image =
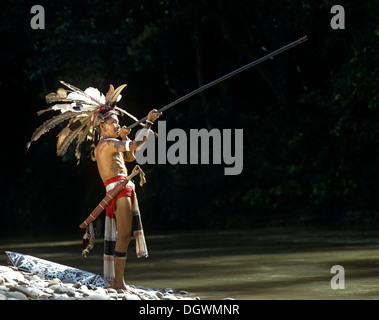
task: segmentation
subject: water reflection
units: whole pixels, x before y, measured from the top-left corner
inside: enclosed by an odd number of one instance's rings
[[[136,259],[133,241],[128,252],[128,261],[125,275],[127,283],[147,287],[164,289],[168,287],[187,291],[204,299],[222,299],[228,297],[239,299],[377,299],[379,295],[379,262],[378,258],[379,234],[376,230],[261,229],[244,231],[187,233],[158,236],[146,236],[150,257],[146,259]],[[24,243],[16,243],[3,239],[0,243],[0,251],[8,250],[25,253],[56,262],[97,273],[102,275],[102,239],[97,240],[95,247],[87,259],[80,258],[81,240],[57,241],[39,241]],[[345,268],[345,290],[333,290],[330,285],[330,280],[335,275],[330,273],[331,266],[338,264]]]

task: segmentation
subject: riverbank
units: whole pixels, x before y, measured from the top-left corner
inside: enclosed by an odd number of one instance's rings
[[[19,270],[15,267],[11,266],[4,266],[0,265],[0,300],[200,300],[200,298],[193,296],[185,291],[178,291],[168,288],[164,290],[131,286],[127,286],[127,290],[117,290],[110,288],[97,287],[90,285],[84,285],[80,283],[65,283],[58,279],[46,279],[36,274]]]
[[[379,262],[378,258],[379,246],[379,231],[375,229],[356,229],[279,228],[240,231],[206,232],[159,235],[151,235],[146,238],[149,250],[149,259],[137,259],[131,250],[129,255],[125,273],[126,282],[130,287],[150,292],[148,288],[161,288],[160,292],[164,295],[167,287],[174,288],[177,295],[182,289],[192,294],[183,298],[193,298],[200,297],[201,301],[208,300],[222,300],[228,297],[238,300],[272,300],[293,299],[341,300],[350,299],[377,300],[379,289]],[[102,239],[98,239],[94,248],[86,259],[80,258],[81,241],[61,236],[54,238],[7,238],[0,242],[0,250],[18,252],[100,275],[103,271],[103,252]],[[345,271],[345,289],[336,290],[331,287],[331,280],[336,274],[331,273],[331,268],[336,265],[342,266]],[[6,265],[6,255],[0,256],[0,265]]]

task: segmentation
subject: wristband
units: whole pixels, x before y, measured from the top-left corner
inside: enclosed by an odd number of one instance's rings
[[[151,125],[153,125],[153,122],[147,119],[146,122],[147,123]]]

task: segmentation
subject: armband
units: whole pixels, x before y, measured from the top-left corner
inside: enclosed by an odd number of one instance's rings
[[[125,149],[126,151],[130,151],[130,145],[131,141],[132,140],[128,139],[122,142],[126,143],[125,144]]]

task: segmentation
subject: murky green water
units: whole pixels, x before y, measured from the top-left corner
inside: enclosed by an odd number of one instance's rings
[[[236,299],[379,299],[379,232],[375,230],[368,231],[356,230],[281,229],[261,229],[248,231],[212,232],[191,233],[154,236],[146,236],[150,257],[146,259],[135,258],[134,240],[129,248],[127,266],[125,274],[126,283],[161,289],[170,288],[187,291],[203,299],[222,299],[228,297]],[[102,239],[97,240],[95,247],[87,259],[80,258],[81,241],[66,238],[42,242],[37,239],[17,243],[13,241],[4,239],[0,240],[0,250],[16,251],[93,272],[102,275]],[[342,265],[345,271],[345,289],[332,289],[330,283],[333,276],[330,269],[334,265]],[[0,263],[5,264],[5,253]]]

